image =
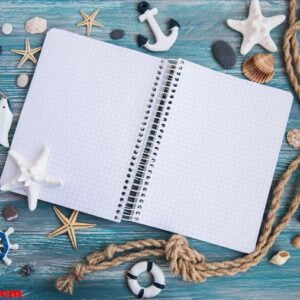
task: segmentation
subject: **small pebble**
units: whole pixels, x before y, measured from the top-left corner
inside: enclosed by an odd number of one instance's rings
[[[5,218],[6,221],[12,221],[18,218],[19,215],[17,209],[13,206],[8,206],[10,205],[6,206],[5,206],[2,213],[4,218]]]
[[[2,33],[5,35],[10,35],[13,31],[13,26],[9,23],[4,23],[2,26]]]
[[[32,265],[26,264],[28,265],[24,265],[20,270],[20,274],[26,277],[30,276],[34,271],[34,267]]]
[[[121,29],[114,29],[114,30],[110,32],[110,38],[114,40],[122,39],[124,36],[125,35],[125,31]]]
[[[29,82],[29,78],[27,74],[20,74],[17,79],[17,86],[23,88],[27,86]]]
[[[300,248],[300,235],[297,235],[293,237],[291,241],[291,243],[294,248]]]
[[[26,31],[31,34],[36,34],[45,32],[47,29],[47,20],[43,18],[38,17],[34,17],[26,21],[25,28]]]
[[[228,69],[233,68],[236,63],[236,55],[232,47],[226,42],[222,40],[217,40],[219,41],[214,42],[212,46],[212,51],[214,56],[216,60],[223,68]]]

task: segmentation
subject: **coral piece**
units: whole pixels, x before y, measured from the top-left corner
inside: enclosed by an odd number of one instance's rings
[[[90,16],[85,13],[85,12],[81,10],[80,12],[84,20],[78,23],[77,25],[78,27],[82,26],[86,26],[86,32],[87,36],[90,36],[92,30],[92,26],[103,27],[105,26],[99,22],[95,21],[95,19],[97,16],[99,12],[99,9],[95,10]]]
[[[274,67],[274,58],[272,54],[257,54],[245,60],[242,66],[242,70],[244,75],[250,80],[259,83],[266,83],[270,81],[273,77],[275,72]]]
[[[36,209],[40,191],[40,187],[44,185],[62,185],[62,181],[46,173],[46,166],[50,152],[49,148],[45,147],[43,151],[39,157],[34,163],[28,162],[25,158],[15,151],[10,151],[9,153],[10,157],[14,160],[19,169],[19,174],[8,181],[1,186],[0,190],[5,191],[20,187],[20,183],[26,189],[28,198],[28,202],[29,210],[33,211]]]
[[[0,98],[1,96],[0,103],[0,144],[8,149],[9,145],[8,136],[13,120],[13,114],[11,110],[8,98],[3,94],[0,91]]]
[[[268,50],[272,52],[277,51],[277,47],[272,39],[270,35],[271,30],[275,28],[285,20],[285,15],[280,15],[269,17],[263,17],[261,10],[259,0],[252,0],[250,6],[248,18],[245,20],[237,20],[227,19],[227,25],[231,28],[243,34],[243,41],[241,46],[240,53],[243,55],[247,54],[253,47],[254,45],[258,44]]]
[[[12,52],[23,56],[17,66],[18,68],[22,66],[27,60],[31,60],[35,65],[37,62],[37,61],[34,55],[39,52],[40,52],[42,48],[40,47],[32,49],[31,48],[29,39],[26,39],[25,42],[25,50],[21,50],[13,49],[11,50]]]
[[[287,141],[290,146],[296,149],[300,149],[300,129],[291,129],[293,130],[289,130],[287,134]]]
[[[1,260],[7,265],[11,265],[12,261],[8,256],[10,249],[15,250],[19,249],[19,245],[10,243],[9,235],[10,236],[13,232],[14,234],[14,228],[12,227],[10,227],[4,232],[0,230],[0,260]]]
[[[278,253],[271,258],[270,263],[281,266],[281,265],[285,264],[290,257],[291,257],[289,253],[290,252],[284,251],[279,251]]]
[[[47,29],[47,20],[43,18],[38,17],[34,17],[26,21],[25,28],[26,31],[31,34],[37,34],[45,32]]]
[[[23,276],[27,277],[31,275],[34,271],[34,267],[32,265],[28,264],[24,265],[20,270],[20,274]]]

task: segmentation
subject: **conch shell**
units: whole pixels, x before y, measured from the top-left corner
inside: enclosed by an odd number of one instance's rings
[[[281,265],[285,264],[290,257],[291,257],[288,251],[279,251],[278,253],[271,258],[270,263],[281,266]]]
[[[274,67],[274,58],[272,54],[258,54],[251,57],[244,61],[242,68],[243,74],[250,80],[259,83],[266,83],[270,81],[273,77],[275,72]]]

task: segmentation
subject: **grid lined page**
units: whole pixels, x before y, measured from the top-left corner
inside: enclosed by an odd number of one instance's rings
[[[185,61],[162,141],[140,217],[140,223],[178,233],[243,252],[250,252],[254,250],[263,215],[292,101],[292,97],[290,93],[253,83],[210,70],[192,63]]]
[[[63,187],[45,187],[41,189],[40,199],[94,215],[113,220],[121,194],[130,160],[153,83],[161,59],[84,37],[62,30],[53,29],[48,32],[34,76],[11,147],[29,160],[33,160],[46,145],[50,148],[50,154],[47,171],[64,181]],[[2,183],[16,174],[17,170],[12,160],[8,158],[1,179]],[[15,190],[23,195],[23,190]]]

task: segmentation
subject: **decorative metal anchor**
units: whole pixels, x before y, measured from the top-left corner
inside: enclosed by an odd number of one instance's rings
[[[158,14],[158,9],[156,8],[150,9],[149,2],[143,1],[138,4],[138,11],[142,14],[138,17],[140,22],[144,22],[147,21],[156,39],[156,43],[151,44],[148,42],[148,38],[144,37],[145,36],[139,34],[137,37],[138,47],[144,47],[149,50],[155,52],[162,51],[166,51],[170,49],[175,42],[177,38],[180,26],[176,20],[172,19],[169,20],[169,28],[170,34],[167,36],[163,33],[156,20],[154,16]]]

